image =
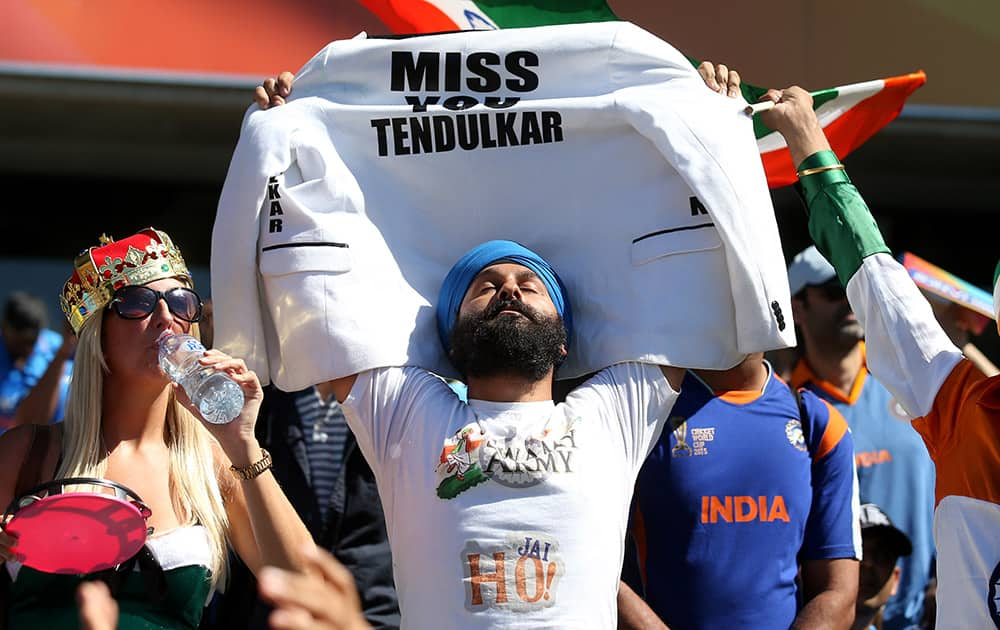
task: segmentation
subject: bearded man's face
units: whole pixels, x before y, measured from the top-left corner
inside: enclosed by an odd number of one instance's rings
[[[466,293],[451,338],[451,361],[464,377],[487,377],[499,375],[516,375],[535,381],[540,380],[565,357],[566,331],[541,278],[525,267],[512,263],[500,263],[487,267],[476,276]]]

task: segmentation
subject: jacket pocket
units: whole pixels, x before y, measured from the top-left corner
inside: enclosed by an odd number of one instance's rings
[[[262,276],[279,276],[304,272],[322,272],[339,273],[351,271],[351,251],[348,243],[329,240],[316,239],[296,241],[265,246],[261,250],[259,265]]]
[[[632,240],[631,261],[633,266],[640,266],[661,258],[674,255],[714,250],[722,247],[722,242],[716,227],[711,221],[705,223],[666,229],[639,236]]]

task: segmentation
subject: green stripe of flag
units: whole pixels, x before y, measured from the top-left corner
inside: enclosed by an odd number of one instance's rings
[[[533,27],[531,26],[611,21],[618,19],[604,0],[474,0],[475,4],[500,28]]]

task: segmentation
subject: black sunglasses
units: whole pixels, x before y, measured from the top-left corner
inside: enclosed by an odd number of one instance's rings
[[[817,285],[806,285],[818,291],[825,300],[833,302],[846,299],[846,291],[842,285],[836,280]]]
[[[176,317],[184,321],[194,323],[201,320],[203,305],[201,298],[194,290],[184,287],[178,287],[161,292],[146,286],[138,285],[130,285],[119,288],[113,295],[110,306],[120,318],[134,320],[143,319],[153,313],[160,299],[165,301],[170,312]]]

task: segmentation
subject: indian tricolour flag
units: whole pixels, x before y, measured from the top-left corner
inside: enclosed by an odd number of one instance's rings
[[[459,30],[479,30],[618,20],[604,0],[358,0],[396,33],[429,33]]]
[[[922,71],[910,74],[849,85],[812,92],[814,109],[834,152],[842,159],[897,117],[907,97],[926,82],[926,74]],[[769,185],[773,188],[793,184],[796,180],[795,169],[783,137],[763,124],[758,113],[754,118],[754,129]],[[756,101],[766,90],[745,84],[743,92],[748,101]]]
[[[460,30],[478,30],[617,20],[605,0],[358,0],[397,34],[430,33]],[[899,115],[907,96],[926,82],[926,75],[920,71],[912,74],[860,83],[813,92],[815,110],[834,151],[842,159]],[[754,116],[754,128],[769,185],[773,188],[796,182],[795,169],[783,138],[760,121],[759,115]],[[743,83],[742,89],[745,99],[754,103],[767,90]]]

